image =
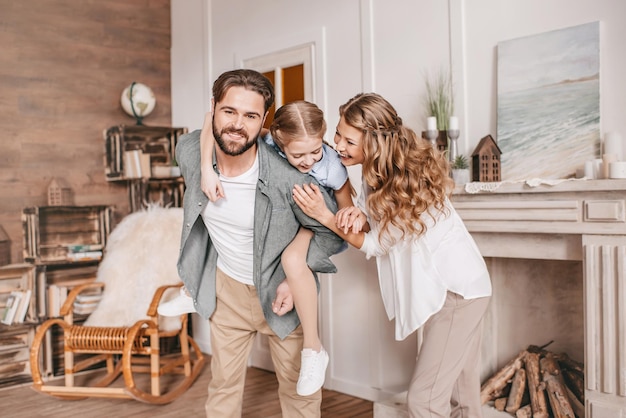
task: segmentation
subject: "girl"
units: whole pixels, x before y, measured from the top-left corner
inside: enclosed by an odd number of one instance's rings
[[[491,292],[491,283],[485,263],[472,238],[448,199],[454,183],[449,177],[449,166],[443,155],[405,126],[393,107],[378,94],[358,94],[340,108],[340,117],[335,136],[336,148],[345,166],[362,164],[363,189],[359,197],[359,207],[342,208],[335,216],[320,200],[321,192],[313,185],[294,188],[294,199],[304,212],[334,231],[351,244],[365,253],[367,258],[376,256],[382,297],[388,316],[396,321],[396,339],[401,340],[423,325],[423,339],[408,391],[408,408],[411,417],[481,417],[479,362],[482,318],[486,310]],[[369,222],[370,232],[361,232],[353,227],[356,220]]]
[[[333,192],[339,208],[352,207],[352,191],[345,166],[342,165],[335,150],[323,142],[326,126],[322,111],[314,104],[304,101],[297,101],[286,104],[276,111],[270,130],[271,135],[264,135],[263,140],[271,146],[293,166],[301,172],[310,174],[324,187]],[[322,346],[318,333],[317,286],[314,276],[306,264],[306,256],[312,232],[302,227],[291,243],[283,252],[281,260],[294,301],[295,307],[301,322],[304,337],[300,375],[297,385],[297,393],[302,396],[308,396],[318,391],[323,384],[329,356]],[[212,202],[226,198],[217,174],[213,168],[213,149],[215,141],[212,131],[211,116],[208,112],[201,135],[202,189]],[[180,297],[159,307],[159,313],[167,315],[177,315],[195,311],[191,299],[182,291]],[[273,309],[277,312],[278,306]]]

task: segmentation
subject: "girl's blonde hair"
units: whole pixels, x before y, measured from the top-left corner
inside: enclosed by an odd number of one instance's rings
[[[281,150],[293,140],[300,139],[306,136],[323,138],[326,132],[326,124],[322,110],[318,108],[315,104],[305,101],[293,101],[282,106],[276,111],[270,130],[272,137]]]
[[[364,160],[362,165],[363,179],[369,190],[366,203],[369,214],[380,226],[380,242],[386,237],[391,239],[389,229],[391,225],[401,230],[403,239],[407,234],[422,235],[426,230],[426,224],[420,216],[426,212],[435,220],[435,212],[447,214],[446,201],[452,190],[454,183],[449,174],[449,165],[443,154],[433,148],[429,142],[417,136],[413,130],[405,126],[392,105],[380,95],[373,93],[363,93],[354,97],[340,107],[339,112],[347,124],[363,132],[362,142],[364,155]]]

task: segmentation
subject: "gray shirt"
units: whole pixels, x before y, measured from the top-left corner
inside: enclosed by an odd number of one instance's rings
[[[295,309],[281,317],[274,314],[271,307],[278,285],[286,278],[280,260],[282,252],[295,236],[301,225],[314,232],[307,256],[307,263],[313,272],[334,273],[337,269],[328,257],[342,249],[343,240],[318,222],[305,215],[293,200],[292,191],[295,184],[318,183],[311,175],[301,173],[275,152],[264,141],[258,140],[259,177],[255,196],[253,278],[264,314],[269,326],[281,338],[286,337],[300,324]],[[176,149],[176,157],[185,181],[186,189],[184,196],[184,220],[178,264],[178,272],[193,299],[197,312],[206,319],[210,317],[216,306],[215,278],[217,254],[202,219],[201,214],[208,202],[208,197],[201,191],[200,150],[200,130],[181,136]],[[334,200],[321,188],[326,204],[334,213],[338,209]]]

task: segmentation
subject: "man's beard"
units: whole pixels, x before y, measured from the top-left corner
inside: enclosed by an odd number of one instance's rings
[[[261,130],[254,136],[254,140],[250,140],[247,132],[243,129],[238,129],[228,128],[221,131],[223,132],[218,132],[213,122],[213,134],[216,142],[222,151],[229,156],[237,156],[244,153],[256,144],[256,140]],[[240,135],[246,140],[243,144],[234,142],[228,145],[222,138],[222,135],[229,133]]]

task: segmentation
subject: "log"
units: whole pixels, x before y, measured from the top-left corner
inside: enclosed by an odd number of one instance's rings
[[[481,398],[481,405],[496,398],[498,393],[502,393],[509,381],[513,376],[522,366],[524,358],[528,351],[524,350],[508,363],[499,371],[491,377],[482,385],[480,394]]]
[[[562,369],[566,369],[571,370],[577,372],[580,376],[584,376],[584,365],[581,363],[572,359],[565,353],[561,353],[555,355],[556,360],[560,363]]]
[[[533,353],[540,354],[540,357],[544,355],[549,352],[548,351],[544,349],[554,342],[552,339],[551,341],[541,346],[531,345],[527,346],[527,351]]]
[[[543,380],[546,384],[546,389],[552,412],[555,418],[575,418],[574,412],[568,398],[566,386],[559,367],[553,355],[549,354],[540,360],[540,364]]]
[[[532,409],[530,404],[528,404],[521,408],[516,411],[516,418],[531,418],[533,417],[532,413]]]
[[[568,354],[564,352],[556,354],[544,349],[553,342],[551,341],[545,345],[540,347],[532,345],[528,346],[527,351],[532,353],[536,353],[540,355],[540,357],[544,357],[547,355],[552,355],[560,364],[562,370],[566,369],[571,370],[577,372],[580,376],[584,376],[584,364],[577,361],[571,358]]]
[[[505,397],[501,398],[499,398],[494,401],[494,406],[496,410],[500,411],[504,411],[507,402],[507,398]]]
[[[563,372],[563,376],[565,381],[567,385],[576,396],[576,397],[580,403],[584,404],[584,377],[576,372],[569,370],[565,369]]]
[[[585,416],[585,411],[584,404],[580,402],[574,393],[572,392],[570,388],[566,386],[567,395],[573,410],[575,414],[578,418],[584,418]]]
[[[517,410],[521,407],[523,397],[526,390],[526,372],[524,368],[519,368],[516,372],[513,378],[510,391],[505,409],[509,414],[515,414]]]
[[[542,384],[539,366],[539,354],[529,352],[525,355],[524,360],[527,376],[527,380],[529,391],[533,418],[547,418],[549,417],[545,392],[545,384]]]

